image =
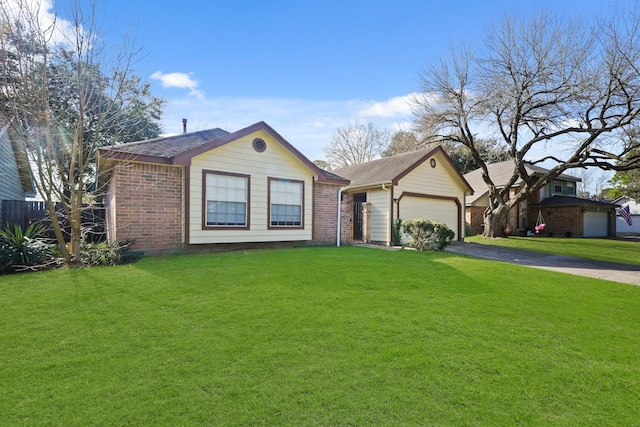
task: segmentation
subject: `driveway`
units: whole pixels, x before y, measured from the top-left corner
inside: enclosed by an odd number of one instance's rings
[[[542,269],[595,278],[636,285],[640,285],[640,266],[629,265],[625,264],[583,259],[559,255],[541,253],[536,252],[474,243],[454,242],[445,248],[446,252],[479,258],[510,263]]]

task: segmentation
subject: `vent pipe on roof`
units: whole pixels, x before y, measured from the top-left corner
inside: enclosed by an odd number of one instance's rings
[[[187,119],[185,118],[182,119],[183,127],[183,133],[187,133]]]

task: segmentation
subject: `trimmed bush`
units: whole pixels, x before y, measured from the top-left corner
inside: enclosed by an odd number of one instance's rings
[[[89,266],[109,266],[125,264],[134,262],[141,257],[141,253],[136,251],[130,251],[129,247],[132,241],[128,241],[123,243],[119,242],[109,243],[83,243],[81,247],[81,260],[84,265]]]
[[[432,250],[441,251],[449,244],[456,234],[444,224],[424,219],[413,219],[402,222],[402,231],[409,236],[409,245],[418,250]]]

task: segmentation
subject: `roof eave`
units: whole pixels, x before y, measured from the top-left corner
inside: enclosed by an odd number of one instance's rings
[[[372,188],[380,187],[384,185],[394,185],[391,180],[385,180],[387,181],[382,181],[370,183],[352,184],[350,184],[347,188],[347,190],[359,189]]]

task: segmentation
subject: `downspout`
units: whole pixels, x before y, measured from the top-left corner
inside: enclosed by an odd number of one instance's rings
[[[341,207],[342,195],[343,191],[347,189],[347,187],[346,186],[339,189],[337,199],[337,238],[337,242],[336,246],[339,247],[341,246]]]

